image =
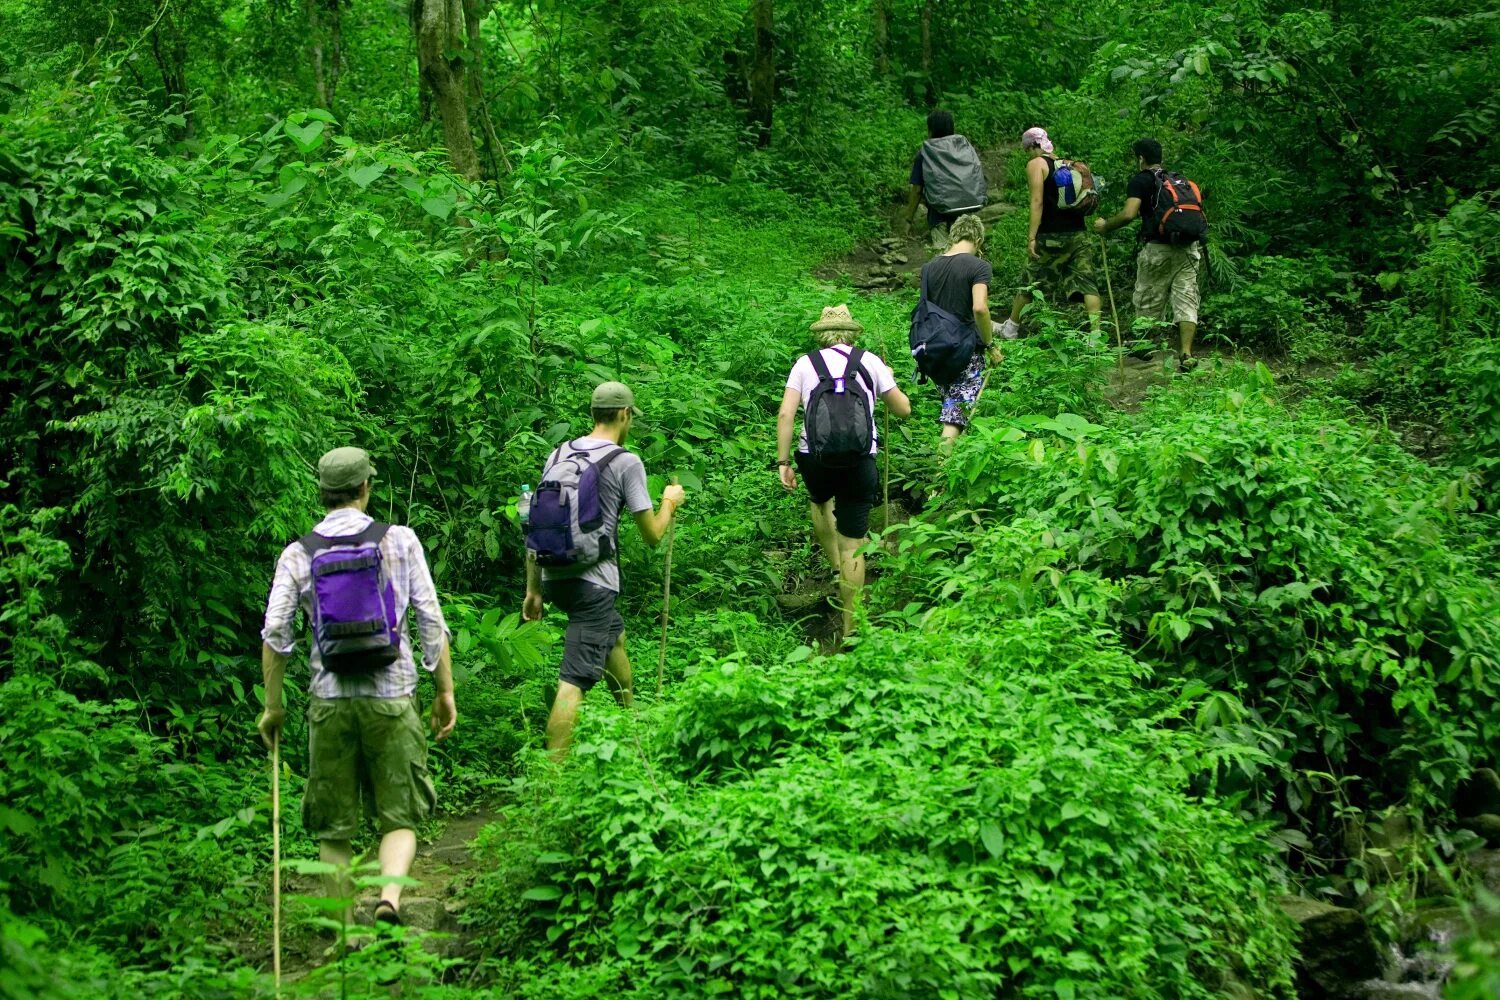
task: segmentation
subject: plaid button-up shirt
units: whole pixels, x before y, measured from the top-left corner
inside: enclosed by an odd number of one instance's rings
[[[410,528],[392,525],[381,542],[385,571],[389,574],[400,616],[400,647],[397,661],[366,676],[342,676],[323,669],[316,642],[310,643],[310,695],[320,698],[376,697],[397,698],[410,696],[416,689],[417,676],[407,618],[408,608],[414,611],[420,631],[424,669],[434,671],[449,634],[420,542]],[[279,558],[266,610],[261,639],[274,651],[289,656],[295,649],[293,623],[299,605],[311,620],[312,581],[309,555],[298,541],[287,546]],[[372,518],[353,507],[335,508],[313,530],[329,538],[357,535],[372,523]]]

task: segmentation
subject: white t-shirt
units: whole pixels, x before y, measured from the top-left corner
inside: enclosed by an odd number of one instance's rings
[[[875,413],[875,397],[896,387],[896,381],[890,368],[877,355],[867,352],[862,356],[862,366],[876,388],[872,394],[866,381],[855,376],[852,381],[869,396],[871,413]],[[798,390],[801,396],[804,418],[811,395],[820,380],[809,356],[805,355],[799,358],[789,374],[786,387]],[[851,348],[847,346],[820,349],[820,353],[830,375],[836,379],[844,377]],[[798,451],[804,453],[809,452],[804,419],[799,439]],[[871,454],[877,454],[877,441],[872,438]]]

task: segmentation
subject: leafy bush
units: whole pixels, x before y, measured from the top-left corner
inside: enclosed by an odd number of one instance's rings
[[[1288,814],[1327,821],[1346,795],[1359,803],[1401,801],[1442,807],[1478,752],[1500,739],[1495,652],[1500,646],[1500,591],[1467,548],[1466,495],[1461,483],[1447,483],[1378,434],[1320,414],[1287,412],[1267,398],[1268,374],[1262,369],[1158,400],[1137,419],[1097,427],[1075,420],[977,437],[955,452],[951,486],[972,504],[1044,518],[1068,556],[1066,566],[1104,575],[1120,588],[1108,618],[1126,639],[1177,674],[1196,677],[1242,702],[1277,763],[1258,787]],[[1223,728],[1232,733],[1240,721],[1233,712]]]
[[[523,956],[501,981],[528,996],[574,996],[596,989],[622,996],[981,996],[1001,989],[1019,996],[1212,996],[1220,968],[1241,968],[1273,994],[1289,988],[1287,931],[1274,908],[1256,834],[1214,802],[1183,796],[1197,737],[1151,725],[1137,683],[1144,668],[1058,610],[1008,620],[984,613],[996,596],[986,577],[973,574],[960,603],[934,611],[920,630],[872,632],[852,654],[827,660],[795,655],[779,667],[708,656],[662,709],[641,716],[592,714],[564,774],[533,769],[522,817],[491,828],[480,844],[496,868],[476,885],[471,920],[492,948]],[[530,925],[574,959],[598,963],[585,975],[515,947]]]

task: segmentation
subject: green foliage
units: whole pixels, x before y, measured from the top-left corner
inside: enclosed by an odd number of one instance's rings
[[[965,441],[955,455],[951,485],[969,504],[1043,517],[1068,555],[1065,565],[1113,579],[1121,590],[1107,615],[1122,636],[1177,673],[1229,692],[1248,714],[1275,763],[1258,781],[1285,816],[1306,817],[1325,830],[1345,795],[1362,804],[1403,799],[1440,808],[1471,765],[1474,749],[1494,745],[1500,720],[1494,711],[1500,592],[1466,550],[1469,502],[1462,482],[1445,482],[1376,434],[1319,414],[1289,414],[1267,398],[1268,374],[1261,370],[1159,401],[1138,420],[1101,427],[1059,420]],[[1242,720],[1238,709],[1216,727],[1231,736]]]
[[[572,958],[599,962],[588,978],[523,961],[509,968],[522,995],[573,996],[602,986],[617,995],[698,996],[728,991],[745,996],[971,996],[1002,989],[1015,995],[1212,996],[1221,968],[1241,967],[1272,991],[1288,987],[1286,929],[1272,910],[1253,834],[1214,802],[1181,795],[1199,737],[1127,719],[1156,713],[1137,685],[1144,668],[1059,609],[1022,617],[975,613],[1003,596],[1009,583],[972,566],[962,570],[962,600],[931,611],[919,629],[874,631],[851,655],[828,660],[791,655],[784,664],[752,664],[744,656],[706,657],[660,713],[592,716],[568,770],[555,778],[536,769],[524,799],[526,819],[513,818],[482,841],[497,867],[476,886],[474,922],[494,947],[513,953],[515,934],[534,924]]]

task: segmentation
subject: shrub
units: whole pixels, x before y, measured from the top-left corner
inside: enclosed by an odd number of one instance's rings
[[[476,884],[471,920],[489,945],[516,957],[502,972],[530,996],[583,995],[586,990],[650,996],[993,996],[1212,996],[1220,969],[1239,967],[1274,995],[1288,989],[1289,937],[1274,909],[1257,833],[1216,803],[1183,795],[1195,737],[1130,720],[1149,710],[1135,686],[1143,667],[1060,611],[997,622],[983,612],[994,595],[977,575],[960,604],[934,612],[922,630],[872,632],[852,655],[758,667],[737,656],[707,659],[662,709],[641,716],[591,714],[565,772],[533,771],[524,812],[487,831],[480,852],[495,868]],[[530,926],[574,961],[599,962],[588,974],[515,945]]]

